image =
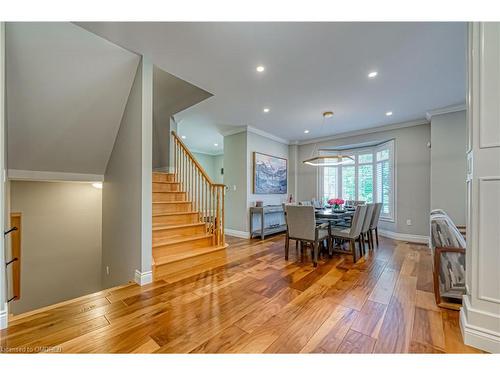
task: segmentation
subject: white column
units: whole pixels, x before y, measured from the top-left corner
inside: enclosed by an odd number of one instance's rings
[[[467,97],[468,115],[467,188],[467,222],[466,281],[467,293],[464,297],[460,317],[460,324],[465,343],[490,352],[500,353],[500,23],[470,23],[469,28],[468,59],[468,93]]]
[[[5,228],[5,179],[6,173],[5,156],[6,152],[5,131],[5,49],[5,23],[0,22],[0,227],[4,232]],[[8,314],[7,297],[8,292],[7,288],[5,268],[5,242],[2,235],[2,239],[0,242],[0,330],[7,327]]]

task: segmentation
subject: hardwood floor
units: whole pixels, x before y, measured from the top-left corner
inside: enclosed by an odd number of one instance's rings
[[[208,266],[212,269],[199,268],[183,271],[142,287],[132,283],[13,318],[8,329],[0,332],[2,352],[48,351],[70,353],[338,353],[475,353],[480,351],[463,344],[458,322],[458,312],[437,308],[433,296],[430,254],[425,246],[382,238],[378,249],[354,265],[350,256],[336,255],[331,259],[323,258],[316,269],[311,266],[310,254],[301,262],[292,249],[289,262],[284,260],[284,236],[277,236],[264,240],[246,240],[227,237],[229,244],[226,257],[217,256]]]

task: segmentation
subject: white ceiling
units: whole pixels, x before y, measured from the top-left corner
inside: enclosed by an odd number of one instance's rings
[[[104,174],[139,61],[140,57],[71,23],[8,23],[6,30],[7,119],[8,129],[8,169],[96,174]]]
[[[150,56],[155,63],[163,69],[212,93],[213,97],[175,117],[194,128],[228,126],[249,126],[263,130],[290,141],[303,140],[389,124],[425,118],[426,111],[465,102],[465,79],[466,23],[431,23],[420,23],[81,23],[84,27],[125,47]],[[324,123],[321,113],[332,109],[336,115]],[[371,81],[366,77],[371,70],[378,70],[378,76]],[[254,69],[260,64],[266,67],[265,73],[259,74]],[[393,111],[393,117],[385,117],[385,111]],[[266,106],[272,110],[266,114],[261,111]],[[310,134],[304,134],[304,129],[310,129]]]

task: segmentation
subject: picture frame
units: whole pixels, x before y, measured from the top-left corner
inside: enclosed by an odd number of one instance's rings
[[[287,194],[288,159],[275,156],[258,152],[253,152],[253,194]]]

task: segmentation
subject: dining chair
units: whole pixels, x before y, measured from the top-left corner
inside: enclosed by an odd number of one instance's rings
[[[362,247],[360,237],[361,231],[363,226],[364,220],[366,214],[367,206],[365,205],[358,205],[355,212],[353,216],[352,223],[350,228],[337,228],[333,227],[331,230],[331,234],[333,238],[337,238],[343,240],[348,240],[350,244],[350,250],[353,256],[353,261],[356,262],[357,260],[355,241],[358,240],[359,244],[360,254],[362,251]]]
[[[369,235],[372,246],[373,248],[373,230],[375,233],[375,235],[377,247],[379,246],[378,229],[378,224],[382,208],[382,203],[375,203],[374,214],[373,212],[372,219],[370,225],[369,231]]]
[[[366,204],[366,212],[361,232],[361,239],[363,247],[363,253],[365,253],[365,243],[367,242],[368,247],[369,249],[373,249],[373,245],[370,240],[369,237],[370,227],[375,209],[376,203]],[[366,242],[365,239],[365,235],[366,237]]]
[[[285,248],[285,259],[288,260],[289,250],[289,242],[291,239],[305,243],[311,243],[313,246],[313,264],[315,268],[317,265],[320,241],[327,240],[328,251],[331,251],[330,224],[317,224],[315,214],[314,206],[290,205],[286,205],[287,234]]]

